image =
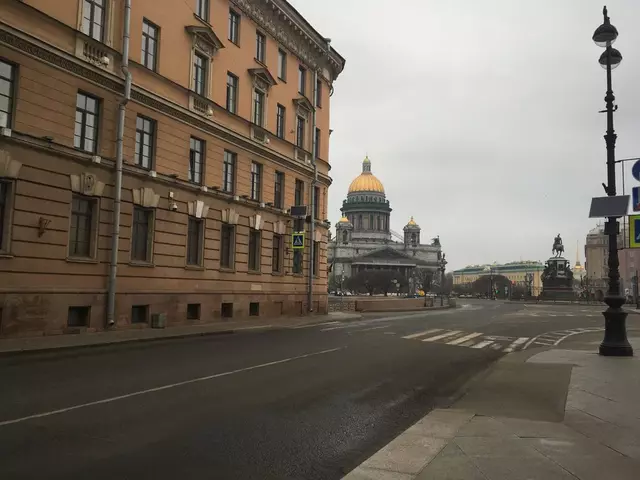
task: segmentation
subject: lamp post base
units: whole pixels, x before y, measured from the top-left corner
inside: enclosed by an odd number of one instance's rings
[[[599,354],[603,356],[611,356],[626,357],[633,356],[633,347],[628,343],[626,328],[626,319],[628,314],[622,309],[625,299],[620,296],[606,296],[605,303],[610,307],[602,313],[605,318],[605,336],[599,348]]]

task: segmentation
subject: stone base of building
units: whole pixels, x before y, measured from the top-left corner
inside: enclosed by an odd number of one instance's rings
[[[545,288],[542,293],[540,298],[544,300],[554,300],[571,301],[576,299],[576,295],[572,288]]]
[[[149,328],[158,315],[163,315],[167,327],[191,324],[204,324],[223,321],[240,320],[258,317],[271,318],[283,316],[302,316],[310,314],[306,294],[279,295],[275,294],[222,294],[194,293],[190,294],[165,292],[144,294],[117,294],[115,329]],[[81,293],[32,293],[26,294],[0,294],[0,337],[20,337],[93,332],[106,330],[106,295],[102,293],[91,294]],[[328,294],[316,294],[313,298],[313,314],[328,314]]]

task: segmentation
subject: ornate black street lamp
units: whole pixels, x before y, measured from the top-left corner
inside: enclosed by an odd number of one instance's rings
[[[618,230],[618,224],[617,217],[608,217],[605,226],[605,232],[608,236],[609,244],[608,268],[609,287],[604,300],[609,307],[603,314],[605,318],[605,334],[599,349],[600,356],[633,356],[633,350],[627,339],[626,326],[627,313],[622,309],[625,300],[620,291],[620,282],[618,248],[617,244]],[[607,70],[607,89],[605,98],[607,119],[607,129],[605,137],[607,153],[607,184],[603,185],[608,196],[616,196],[615,159],[615,144],[617,136],[613,126],[613,113],[618,109],[614,104],[615,99],[612,89],[612,82],[611,71],[622,62],[622,54],[611,46],[618,37],[618,31],[610,22],[605,5],[603,11],[604,23],[595,30],[592,39],[598,45],[606,49],[599,59],[600,65]]]
[[[441,296],[440,299],[441,307],[443,304],[443,297],[445,293],[445,274],[446,266],[448,262],[446,261],[445,254],[443,253],[440,260],[439,264],[440,276],[440,292]]]

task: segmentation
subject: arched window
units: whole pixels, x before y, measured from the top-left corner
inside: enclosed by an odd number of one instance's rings
[[[343,239],[343,243],[348,243],[348,233],[345,229],[342,234]]]
[[[369,230],[374,230],[374,218],[373,214],[370,214],[369,217]]]
[[[358,217],[358,229],[361,230],[363,229],[363,219],[361,213]]]

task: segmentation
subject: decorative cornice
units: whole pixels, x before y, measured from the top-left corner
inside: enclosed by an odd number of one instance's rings
[[[256,230],[261,230],[263,225],[263,219],[261,214],[256,214],[251,216],[250,215],[249,220],[250,228]]]
[[[160,200],[160,195],[155,193],[153,189],[149,187],[142,187],[140,188],[132,189],[132,199],[134,204],[142,207],[149,208],[157,208]]]
[[[124,93],[124,84],[112,80],[106,77],[102,74],[79,64],[70,59],[65,58],[15,35],[5,30],[0,30],[0,42],[22,51],[32,56],[36,57],[96,83],[116,92],[120,93]]]
[[[11,154],[7,151],[3,150],[0,150],[0,177],[8,178],[12,178],[14,179],[18,178],[22,163],[12,158]]]
[[[239,213],[233,208],[228,208],[221,211],[221,221],[224,223],[233,225],[237,225],[239,220]]]
[[[84,195],[91,196],[101,197],[103,194],[105,183],[98,180],[95,174],[85,172],[80,175],[70,175],[71,189],[73,192]]]
[[[197,201],[188,202],[188,213],[189,215],[198,219],[207,218],[208,212],[210,207],[201,200],[195,200]]]
[[[304,19],[288,2],[281,0],[231,0],[239,9],[278,41],[312,68],[330,68],[332,76],[331,82],[339,75],[344,67],[344,59],[331,48],[322,36],[311,27]]]
[[[273,76],[266,67],[260,67],[258,68],[254,68],[248,69],[249,74],[253,76],[256,80],[260,81],[263,85],[257,85],[264,89],[265,89],[277,84],[277,82]]]
[[[212,50],[206,52],[210,55],[213,55],[214,51],[219,49],[224,48],[224,43],[220,40],[211,27],[207,26],[201,26],[191,25],[184,28],[190,34],[194,36],[196,40],[201,39],[205,42],[210,45],[210,49],[204,48],[202,49],[207,50]]]

